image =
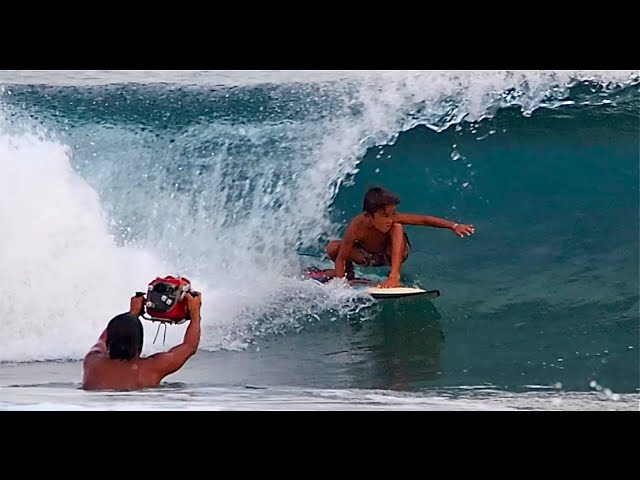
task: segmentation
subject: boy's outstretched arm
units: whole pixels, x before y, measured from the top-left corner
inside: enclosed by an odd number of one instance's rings
[[[452,230],[457,236],[461,237],[475,233],[475,229],[473,225],[469,225],[450,221],[442,218],[432,216],[412,214],[403,214],[397,213],[395,222],[405,225],[428,226],[438,228],[444,228]]]

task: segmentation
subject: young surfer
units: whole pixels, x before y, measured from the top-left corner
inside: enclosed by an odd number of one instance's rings
[[[358,215],[349,223],[343,239],[330,241],[327,246],[327,253],[336,266],[333,270],[326,270],[322,273],[328,277],[333,277],[350,279],[354,277],[354,263],[367,267],[390,266],[391,270],[387,278],[380,286],[384,288],[400,287],[400,276],[401,266],[408,257],[411,246],[403,227],[405,225],[427,226],[452,230],[457,236],[462,237],[476,233],[473,225],[462,224],[432,216],[397,213],[397,206],[400,202],[399,198],[388,190],[376,187],[368,190],[365,195],[363,203],[363,213]]]

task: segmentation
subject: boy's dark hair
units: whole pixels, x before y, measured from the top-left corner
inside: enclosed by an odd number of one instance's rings
[[[128,313],[123,313],[111,319],[107,326],[107,332],[106,345],[111,359],[131,360],[137,353],[142,351],[143,339],[143,329],[142,322],[136,317]]]
[[[391,205],[398,205],[400,201],[399,197],[384,188],[376,187],[372,187],[365,193],[363,204],[363,212],[366,212],[372,215],[379,210]]]

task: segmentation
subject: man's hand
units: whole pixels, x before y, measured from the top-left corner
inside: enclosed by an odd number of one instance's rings
[[[201,305],[201,301],[202,293],[193,291],[193,293],[187,292],[184,298],[186,299],[190,318],[192,319],[195,317],[199,318],[199,316]]]
[[[143,295],[139,296],[135,295],[137,296],[131,297],[130,304],[130,313],[136,317],[142,315],[144,310],[144,306],[146,303],[146,297]]]
[[[475,233],[475,229],[474,229],[473,225],[459,224],[453,224],[455,225],[451,228],[457,236],[462,237],[471,235]]]
[[[390,274],[388,278],[383,282],[380,284],[380,288],[392,288],[399,287],[400,285],[400,277],[401,276],[397,275]]]

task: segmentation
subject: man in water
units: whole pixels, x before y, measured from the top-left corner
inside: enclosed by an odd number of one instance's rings
[[[348,226],[343,239],[329,242],[327,248],[328,255],[335,264],[335,269],[322,272],[326,277],[343,278],[346,272],[347,280],[354,277],[354,263],[368,267],[390,266],[391,270],[388,277],[380,286],[384,288],[400,287],[400,275],[401,265],[407,260],[410,250],[410,243],[402,225],[426,226],[451,229],[459,238],[476,233],[473,225],[462,224],[431,216],[398,213],[396,209],[400,201],[397,196],[385,189],[376,187],[368,190],[363,200],[363,213],[355,217]]]
[[[143,325],[138,317],[142,314],[145,296],[131,298],[129,312],[118,315],[110,321],[96,343],[86,355],[84,359],[82,388],[86,390],[132,390],[156,387],[166,376],[179,370],[191,356],[195,354],[199,345],[201,332],[200,321],[201,293],[194,291],[195,295],[188,293],[186,299],[190,316],[190,323],[185,333],[183,342],[166,352],[157,353],[146,358],[140,358],[143,342]]]

